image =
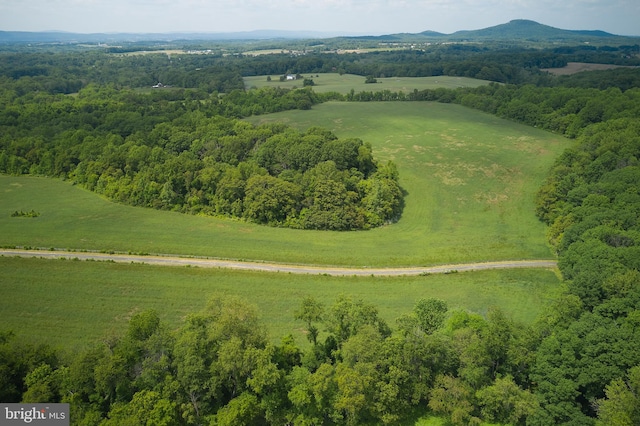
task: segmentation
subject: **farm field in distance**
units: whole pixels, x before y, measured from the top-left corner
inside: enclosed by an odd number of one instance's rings
[[[304,297],[311,295],[329,307],[340,293],[370,303],[378,308],[382,317],[393,327],[398,316],[410,312],[418,299],[434,297],[445,300],[452,309],[463,309],[482,314],[490,307],[497,306],[517,321],[531,323],[560,292],[559,279],[552,270],[503,270],[410,277],[333,277],[318,275],[297,275],[282,273],[266,273],[183,267],[163,267],[138,264],[117,264],[109,262],[76,261],[71,252],[68,260],[24,259],[0,256],[3,296],[0,300],[0,314],[5,329],[13,329],[22,338],[36,342],[44,341],[67,350],[88,345],[110,335],[122,335],[131,316],[144,310],[155,309],[167,325],[177,328],[187,314],[202,310],[210,298],[216,294],[239,296],[257,306],[271,338],[276,344],[284,335],[293,334],[298,345],[307,345],[302,323],[294,319],[294,313]]]
[[[311,78],[314,82],[313,90],[318,93],[335,92],[342,94],[347,94],[353,89],[356,93],[364,91],[379,91],[388,90],[392,92],[403,92],[407,94],[416,90],[443,88],[452,89],[462,87],[476,87],[488,84],[488,81],[464,77],[441,76],[433,77],[401,77],[377,78],[377,83],[365,84],[365,77],[351,74],[327,73],[311,73],[302,75],[306,78]],[[244,77],[244,81],[247,88],[278,87],[287,88],[302,87],[303,80],[279,81],[279,76],[270,76],[272,81],[267,81],[267,75],[259,76]]]
[[[192,255],[273,262],[368,267],[410,266],[505,260],[550,258],[551,254],[545,241],[544,226],[534,215],[534,195],[555,158],[570,143],[562,137],[504,120],[460,106],[431,103],[326,103],[308,111],[298,111],[251,118],[254,122],[280,120],[301,128],[318,125],[332,129],[340,137],[359,137],[372,144],[375,157],[383,162],[391,158],[398,166],[402,187],[407,191],[405,211],[397,223],[365,232],[330,232],[272,228],[239,221],[139,208],[117,204],[67,182],[45,178],[0,176],[0,187],[4,202],[0,212],[0,228],[3,246],[16,246]],[[11,218],[12,211],[33,209],[41,214],[36,218]]]
[[[611,64],[586,63],[580,62],[568,62],[566,66],[561,68],[551,68],[541,70],[546,71],[552,74],[557,75],[570,75],[586,71],[591,71],[595,70],[599,71],[604,70],[620,68],[634,68],[632,67],[615,65]]]

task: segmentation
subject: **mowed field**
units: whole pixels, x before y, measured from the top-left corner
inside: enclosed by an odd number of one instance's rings
[[[328,103],[317,106],[311,111],[297,111],[251,118],[255,122],[279,120],[301,128],[318,125],[332,129],[340,137],[359,137],[372,144],[375,156],[381,161],[392,160],[398,164],[401,185],[407,191],[405,211],[397,223],[369,231],[351,232],[307,231],[271,228],[238,221],[138,208],[116,204],[70,183],[46,178],[0,176],[0,245],[190,255],[288,263],[367,267],[415,266],[488,261],[549,258],[551,254],[545,241],[545,227],[534,217],[534,196],[555,158],[569,143],[566,139],[456,105],[408,103]],[[13,210],[40,212],[37,218],[11,218]]]
[[[16,331],[20,339],[33,342],[45,342],[69,350],[86,346],[109,336],[121,335],[126,328],[128,319],[136,313],[148,309],[155,309],[170,328],[179,327],[187,314],[202,310],[213,295],[236,295],[257,306],[272,341],[277,344],[284,335],[292,334],[299,345],[307,345],[302,323],[295,320],[293,313],[304,297],[312,295],[329,307],[340,293],[375,305],[384,319],[395,329],[395,318],[410,312],[417,299],[434,297],[446,300],[451,309],[464,309],[483,314],[492,306],[499,306],[515,320],[530,323],[559,292],[558,279],[552,270],[503,270],[410,277],[338,277],[249,272],[181,267],[164,267],[139,264],[122,264],[74,260],[71,253],[68,260],[27,259],[0,257],[0,329]]]
[[[401,185],[407,193],[405,210],[399,222],[381,229],[371,231],[366,235],[390,235],[381,239],[389,250],[389,255],[395,258],[406,249],[411,262],[448,263],[460,259],[485,261],[494,256],[517,259],[550,257],[550,252],[545,242],[544,227],[534,216],[534,197],[554,159],[571,142],[561,137],[455,105],[430,103],[335,103],[320,104],[311,111],[294,111],[250,118],[253,123],[281,121],[304,130],[312,125],[331,129],[340,137],[359,137],[373,145],[374,155],[381,161],[392,160],[398,165]]]
[[[324,232],[271,228],[238,221],[139,208],[117,204],[67,182],[48,178],[0,176],[0,246],[22,246],[84,250],[178,254],[288,263],[370,267],[416,266],[500,260],[551,258],[545,239],[545,227],[535,218],[533,198],[552,162],[570,142],[560,137],[455,105],[428,103],[327,103],[308,110],[252,118],[253,123],[276,119],[303,129],[316,124],[331,129],[340,137],[359,137],[371,144],[379,161],[394,160],[399,167],[401,184],[407,192],[405,210],[398,223],[363,232]],[[561,290],[553,270],[503,270],[410,277],[338,277],[250,272],[64,260],[23,259],[0,257],[0,329],[14,329],[22,339],[47,342],[67,348],[82,346],[124,330],[131,315],[146,309],[156,309],[170,327],[178,327],[186,314],[204,309],[207,299],[216,294],[237,295],[257,305],[274,343],[291,332],[299,344],[305,344],[302,325],[293,319],[293,312],[304,296],[313,295],[329,306],[341,292],[375,305],[391,326],[399,315],[409,312],[419,297],[436,297],[446,300],[451,307],[484,314],[490,306],[499,306],[518,321],[531,322]],[[10,217],[15,210],[39,212],[38,218]]]
[[[462,77],[439,76],[435,77],[407,77],[377,78],[377,83],[365,84],[365,77],[351,74],[327,73],[315,74],[311,73],[302,75],[306,78],[311,78],[314,82],[313,90],[319,93],[336,92],[343,94],[347,94],[353,89],[355,93],[366,91],[376,92],[386,90],[393,92],[403,92],[407,94],[416,90],[443,88],[476,87],[488,84],[488,81]],[[280,76],[276,75],[270,76],[272,80],[267,82],[267,75],[263,76],[244,77],[245,88],[279,87],[286,88],[302,87],[304,80],[279,81]]]

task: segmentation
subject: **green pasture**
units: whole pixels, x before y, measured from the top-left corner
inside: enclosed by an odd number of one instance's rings
[[[358,137],[372,144],[375,157],[381,161],[392,160],[399,166],[401,184],[407,193],[405,210],[399,222],[388,227],[368,232],[370,236],[394,234],[383,239],[385,247],[398,256],[411,246],[406,255],[414,258],[431,259],[436,263],[447,263],[462,259],[488,260],[492,256],[523,259],[551,256],[544,238],[544,226],[534,217],[534,196],[554,160],[570,143],[565,138],[456,105],[431,103],[347,103],[331,102],[314,107],[313,111],[296,111],[253,117],[249,121],[256,123],[279,121],[289,124],[302,130],[312,126],[320,126],[330,129],[340,137]]]
[[[549,258],[551,254],[545,242],[545,227],[534,217],[534,196],[555,158],[569,143],[565,138],[514,123],[456,105],[419,102],[393,103],[328,103],[317,106],[311,111],[295,111],[251,118],[253,122],[279,120],[301,128],[318,125],[331,129],[340,137],[359,137],[372,144],[375,156],[381,161],[393,160],[398,164],[401,185],[407,191],[405,211],[398,222],[374,230],[353,232],[308,231],[273,228],[239,221],[132,207],[114,203],[68,182],[48,178],[0,176],[0,246],[17,246],[191,255],[291,263],[370,267],[414,266],[485,261]],[[38,211],[36,218],[11,217],[12,211]]]
[[[236,295],[256,305],[273,341],[278,342],[284,335],[293,334],[299,345],[306,345],[301,323],[293,319],[293,313],[303,298],[310,295],[330,306],[341,293],[375,305],[384,319],[394,328],[397,316],[409,312],[418,299],[434,297],[446,300],[452,309],[464,309],[483,314],[492,306],[499,306],[515,320],[530,323],[559,292],[558,279],[552,270],[501,270],[409,277],[334,277],[319,275],[297,275],[285,273],[264,273],[218,269],[158,266],[74,260],[72,253],[67,260],[52,260],[33,258],[0,257],[0,329],[13,329],[21,338],[71,349],[89,344],[110,335],[122,334],[131,315],[146,309],[155,309],[171,328],[179,327],[185,315],[202,309],[214,294]]]
[[[327,73],[309,73],[302,76],[306,78],[311,78],[314,82],[313,90],[319,93],[332,92],[347,94],[353,89],[356,93],[364,91],[379,91],[388,90],[392,92],[403,92],[407,94],[416,90],[443,88],[476,87],[488,84],[488,81],[462,77],[439,76],[435,77],[402,77],[378,78],[377,83],[365,84],[365,77],[351,74]],[[279,81],[280,75],[271,75],[271,81],[267,81],[267,76],[244,77],[245,87],[250,88],[254,87],[259,88],[266,87],[301,88],[304,80]]]

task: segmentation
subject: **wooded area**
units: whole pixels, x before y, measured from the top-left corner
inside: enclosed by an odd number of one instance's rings
[[[394,424],[425,408],[457,425],[478,424],[482,421],[535,425],[632,425],[640,423],[640,164],[640,75],[635,68],[600,71],[558,78],[537,70],[575,59],[620,57],[620,50],[613,52],[583,47],[543,52],[478,52],[475,47],[452,46],[436,51],[443,57],[439,65],[414,52],[362,56],[292,57],[277,55],[256,58],[140,56],[120,57],[98,54],[5,54],[0,64],[0,173],[62,176],[123,203],[197,213],[229,215],[271,225],[324,229],[365,229],[393,221],[402,212],[402,193],[394,164],[377,164],[367,143],[356,139],[341,140],[326,130],[313,128],[302,134],[282,125],[251,126],[237,117],[295,108],[305,109],[328,99],[350,101],[425,101],[454,102],[574,138],[576,143],[559,158],[537,198],[537,215],[549,225],[548,239],[556,251],[567,290],[532,327],[516,324],[495,308],[485,317],[449,309],[436,299],[417,301],[415,309],[390,326],[378,317],[376,307],[342,295],[328,308],[306,297],[295,314],[307,331],[311,347],[302,350],[286,335],[278,346],[269,344],[254,308],[235,298],[214,298],[204,312],[190,314],[179,330],[167,330],[153,311],[133,316],[128,331],[69,359],[47,347],[23,345],[5,331],[0,338],[0,401],[69,401],[76,424]],[[241,75],[319,72],[326,69],[369,75],[463,75],[517,84],[492,84],[473,89],[441,89],[403,93],[371,92],[319,95],[309,88],[292,90],[270,89],[242,91]],[[172,82],[171,90],[139,90],[159,81]]]
[[[5,106],[0,117],[0,172],[12,174],[26,173],[67,178],[113,200],[133,205],[180,211],[187,213],[232,216],[270,225],[309,229],[353,230],[375,227],[396,220],[401,212],[403,195],[398,183],[398,174],[393,163],[379,166],[373,158],[369,145],[358,139],[341,140],[326,130],[310,129],[303,135],[283,125],[252,126],[233,117],[298,108],[307,109],[319,99],[311,90],[288,90],[273,88],[247,92],[234,90],[222,97],[202,91],[161,89],[149,93],[90,84],[73,96],[33,92],[18,97],[19,83],[10,80],[3,88]]]

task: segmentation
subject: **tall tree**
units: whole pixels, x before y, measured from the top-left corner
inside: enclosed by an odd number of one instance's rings
[[[598,415],[598,420],[597,424],[600,426],[630,426],[640,424],[640,367],[637,366],[630,369],[626,379],[623,378],[615,379],[605,387],[606,398],[597,401]]]
[[[324,317],[324,305],[311,296],[308,296],[303,299],[299,308],[294,313],[294,318],[305,322],[307,329],[307,338],[315,347],[317,344],[317,339],[319,332],[318,327],[314,324],[322,321]]]

